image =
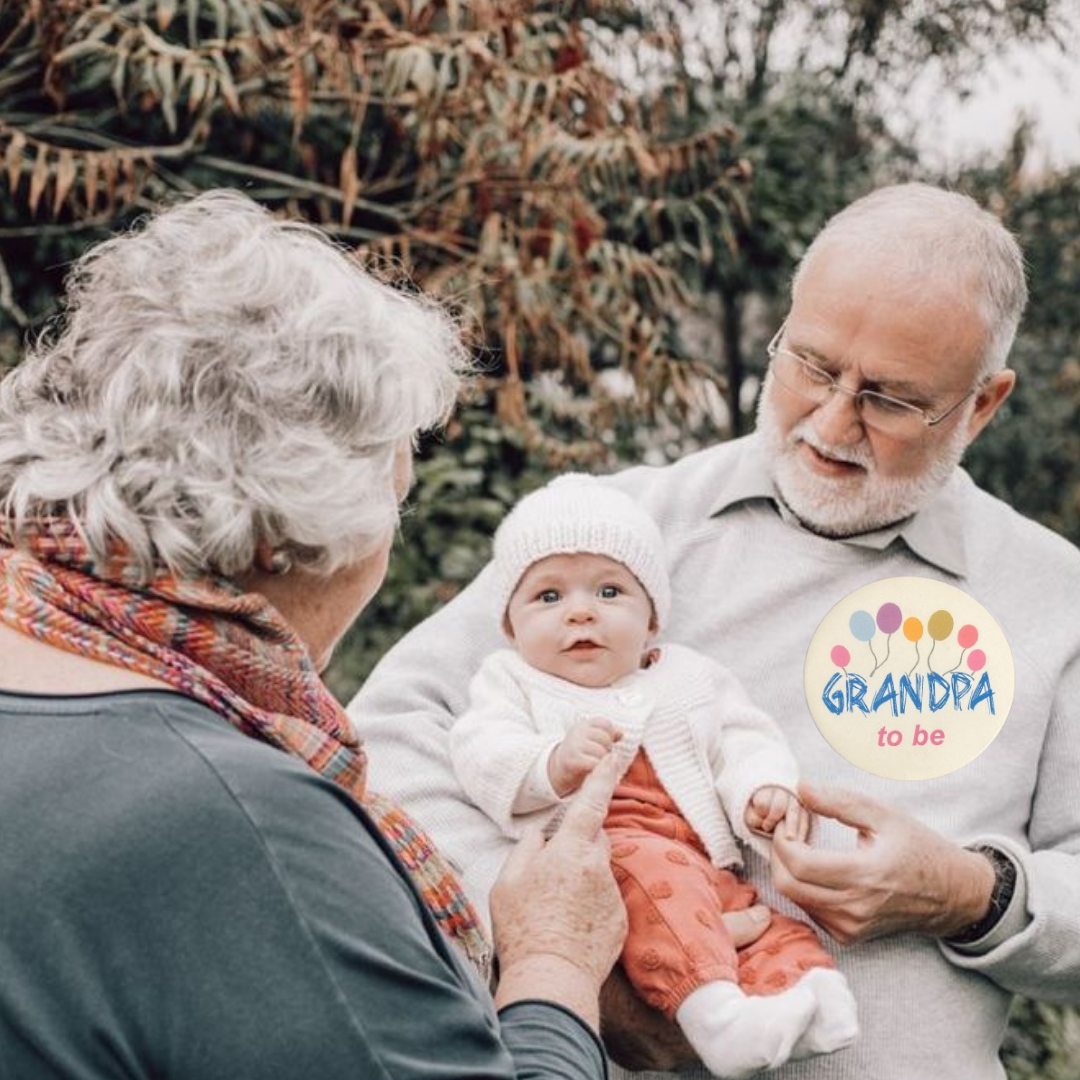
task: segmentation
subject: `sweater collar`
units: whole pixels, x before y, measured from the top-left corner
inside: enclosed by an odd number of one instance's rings
[[[972,482],[966,472],[958,467],[945,486],[926,507],[905,520],[881,529],[831,542],[884,552],[895,541],[900,540],[920,559],[954,576],[964,577],[968,574],[962,510],[966,493]],[[791,528],[804,529],[780,500],[756,435],[751,435],[730,445],[739,449],[720,482],[718,495],[709,509],[709,517],[717,516],[740,503],[762,500],[769,502]]]

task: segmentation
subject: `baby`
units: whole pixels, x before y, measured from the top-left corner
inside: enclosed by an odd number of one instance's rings
[[[847,984],[809,926],[775,911],[769,929],[753,944],[735,951],[721,913],[749,907],[757,894],[734,873],[741,863],[738,840],[768,851],[768,837],[779,824],[805,838],[810,819],[796,797],[797,764],[772,720],[756,708],[731,673],[708,658],[680,645],[655,642],[671,604],[661,536],[655,523],[630,497],[590,477],[571,474],[521,500],[496,533],[494,562],[503,628],[514,647],[489,656],[471,684],[471,706],[451,730],[454,765],[467,795],[513,838],[534,821],[548,822],[608,751],[619,755],[623,771],[606,820],[612,864],[628,912],[629,930],[621,960],[628,977],[643,999],[676,1021],[708,1069],[719,1077],[734,1078],[851,1044],[858,1032],[855,1005]]]

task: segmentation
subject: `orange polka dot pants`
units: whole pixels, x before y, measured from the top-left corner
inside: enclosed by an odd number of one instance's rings
[[[756,891],[729,870],[719,870],[710,863],[701,841],[660,783],[645,753],[640,750],[615,792],[604,827],[610,839],[612,867],[627,910],[629,929],[621,960],[630,982],[645,1001],[671,1018],[690,992],[711,981],[736,981],[748,994],[765,995],[778,993],[795,984],[807,969],[835,966],[809,925],[774,911],[769,929],[753,943],[736,951],[722,921],[723,912],[746,909],[756,903]]]

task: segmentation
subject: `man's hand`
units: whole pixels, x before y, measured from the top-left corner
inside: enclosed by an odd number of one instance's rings
[[[578,789],[584,780],[611,749],[622,737],[622,733],[607,719],[600,717],[588,717],[577,722],[549,756],[548,765],[548,775],[553,788],[559,796],[563,797]]]
[[[780,829],[774,834],[771,860],[773,881],[779,891],[802,908],[837,941],[848,944],[903,931],[949,937],[981,918],[989,906],[995,872],[985,858],[955,845],[907,814],[858,793],[839,789],[813,789],[804,784],[798,789],[803,805],[812,812],[850,826],[859,832],[856,851],[837,852],[814,849]]]
[[[744,817],[748,828],[771,836],[781,822],[785,822],[785,831],[789,837],[802,841],[808,838],[810,826],[810,817],[797,798],[786,789],[776,786],[764,786],[754,791],[747,805]]]

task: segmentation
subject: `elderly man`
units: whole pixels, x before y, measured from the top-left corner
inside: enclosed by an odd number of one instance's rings
[[[611,479],[646,505],[664,531],[675,590],[669,637],[706,652],[731,667],[784,730],[811,785],[802,795],[820,821],[813,847],[778,837],[770,865],[748,853],[746,873],[770,902],[794,901],[827,931],[859,1004],[862,1035],[849,1050],[788,1065],[772,1074],[779,1078],[846,1080],[991,1080],[1005,1075],[997,1057],[1013,992],[1061,1002],[1080,999],[1080,682],[1080,553],[978,488],[958,466],[965,448],[981,433],[1015,385],[1005,363],[1026,299],[1021,252],[997,220],[962,195],[913,184],[881,189],[837,214],[813,243],[794,278],[790,312],[773,341],[756,434],[691,456],[667,468],[634,468]],[[891,781],[852,766],[823,739],[807,713],[802,667],[813,631],[832,606],[860,586],[895,576],[929,578],[959,587],[994,615],[1013,652],[1016,692],[1001,735],[965,767],[929,780]],[[445,731],[466,704],[469,676],[501,639],[487,571],[459,598],[416,630],[388,655],[350,709],[374,752],[374,783],[408,804],[461,869],[468,889],[482,900],[507,849],[483,814],[465,804],[448,763]]]

